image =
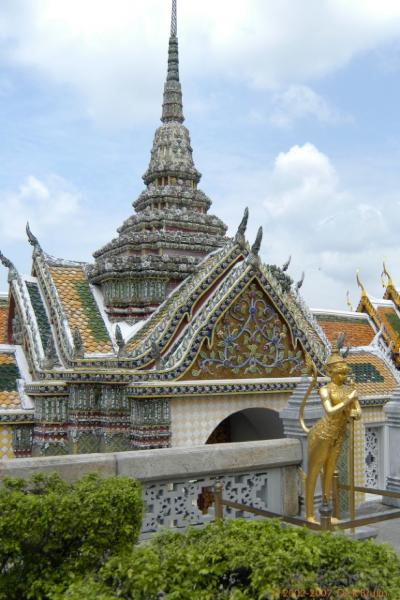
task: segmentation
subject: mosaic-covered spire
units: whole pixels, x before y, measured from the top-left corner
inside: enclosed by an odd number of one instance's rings
[[[135,211],[118,229],[118,237],[94,253],[95,265],[90,269],[89,276],[91,283],[101,285],[107,312],[112,320],[146,318],[180,282],[195,271],[199,262],[209,253],[223,246],[226,242],[225,234],[227,227],[218,217],[208,214],[211,201],[198,187],[201,175],[194,165],[189,131],[183,124],[182,95],[179,73],[178,46],[176,18],[176,0],[172,0],[172,13],[168,57],[168,69],[164,90],[161,123],[155,132],[149,165],[143,176],[146,188],[133,203]]]
[[[164,87],[162,114],[161,120],[163,123],[176,122],[183,123],[184,120],[182,102],[182,94],[181,85],[179,79],[179,60],[178,49],[177,26],[177,9],[176,0],[172,0],[171,29],[169,41],[168,58],[168,68],[166,81]]]

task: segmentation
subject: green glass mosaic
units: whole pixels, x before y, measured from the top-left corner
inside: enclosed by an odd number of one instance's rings
[[[46,349],[49,337],[51,336],[51,330],[50,326],[45,309],[39,290],[38,285],[33,282],[26,282],[27,287],[31,302],[36,318],[39,330],[40,337],[42,342],[43,348]]]
[[[386,313],[385,315],[388,321],[392,328],[399,337],[400,335],[400,320],[398,316],[394,313]]]
[[[85,281],[75,281],[74,286],[79,296],[85,313],[88,319],[91,332],[93,336],[97,341],[106,342],[110,341],[108,333],[100,314],[89,286]]]
[[[16,381],[20,376],[19,370],[15,364],[0,364],[0,391],[16,391],[17,389],[16,385]]]
[[[352,372],[352,375],[356,383],[382,382],[384,381],[384,378],[374,365],[368,362],[364,363],[350,364],[349,366]]]

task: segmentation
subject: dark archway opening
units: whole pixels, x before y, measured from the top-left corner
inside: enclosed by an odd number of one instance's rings
[[[251,441],[284,438],[282,419],[281,421],[278,412],[271,409],[261,408],[249,408],[234,413],[226,418],[218,425],[207,439],[206,444],[237,442]]]

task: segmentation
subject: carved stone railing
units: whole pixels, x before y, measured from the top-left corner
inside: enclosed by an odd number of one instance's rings
[[[176,448],[115,453],[60,456],[12,460],[0,462],[0,476],[27,477],[36,472],[57,472],[64,480],[71,482],[88,473],[95,472],[103,476],[124,475],[137,479],[142,483],[145,505],[145,512],[142,529],[142,538],[162,528],[183,528],[189,525],[196,526],[202,525],[215,518],[209,497],[215,483],[219,481],[223,484],[225,498],[257,508],[291,516],[298,514],[298,467],[302,459],[300,442],[291,438],[263,441],[199,446],[188,448]],[[225,517],[243,517],[252,518],[250,514],[228,509]]]

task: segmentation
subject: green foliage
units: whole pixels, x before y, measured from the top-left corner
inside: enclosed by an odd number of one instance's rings
[[[50,476],[36,475],[30,480],[4,478],[0,494],[0,600],[22,600],[26,598],[42,599],[50,597],[50,590],[60,592],[73,581],[98,568],[114,553],[123,552],[137,541],[140,530],[143,508],[140,485],[135,481],[124,477],[102,478],[96,475],[89,475],[72,485],[66,484],[55,474]]]
[[[389,600],[398,600],[400,596],[400,561],[392,549],[371,541],[352,541],[343,535],[315,534],[303,528],[282,528],[279,523],[271,521],[245,521],[238,520],[212,524],[201,530],[190,529],[184,534],[165,532],[148,543],[135,548],[130,553],[112,557],[99,572],[79,582],[74,582],[65,593],[52,598],[59,600],[109,600],[117,598],[140,600],[276,600],[282,598],[364,598],[383,597]]]

